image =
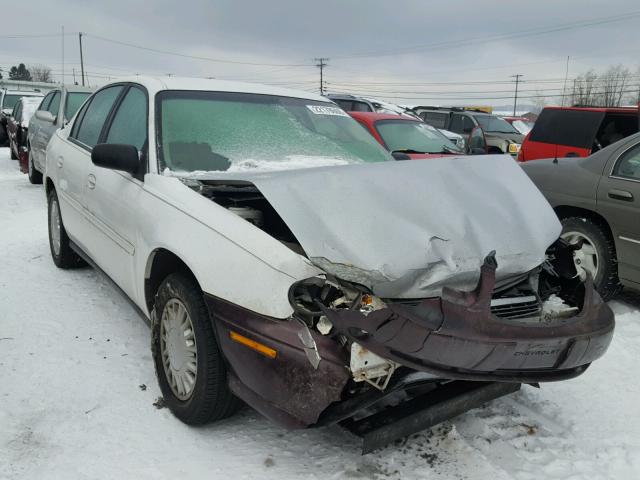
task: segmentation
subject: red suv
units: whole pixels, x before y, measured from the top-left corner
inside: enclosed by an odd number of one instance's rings
[[[597,107],[546,107],[541,113],[531,131],[524,140],[518,157],[518,161],[525,161],[548,158],[585,157],[613,143],[639,131],[638,107],[601,108]]]

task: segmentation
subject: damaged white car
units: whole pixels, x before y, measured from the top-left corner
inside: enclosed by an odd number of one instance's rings
[[[566,379],[579,375],[608,348],[614,329],[613,313],[594,291],[591,279],[581,282],[571,256],[576,247],[557,241],[561,228],[552,209],[518,166],[508,156],[487,156],[482,162],[466,157],[407,162],[395,161],[367,132],[333,103],[313,94],[239,83],[188,79],[138,77],[104,86],[89,99],[68,126],[56,132],[47,149],[45,181],[48,204],[51,254],[56,265],[67,269],[88,262],[104,271],[151,322],[155,370],[168,407],[184,422],[197,425],[233,414],[241,399],[277,423],[292,428],[340,423],[365,439],[365,451],[520,388],[520,384]]]

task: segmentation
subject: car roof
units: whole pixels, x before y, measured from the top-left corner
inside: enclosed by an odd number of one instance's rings
[[[544,110],[561,110],[584,111],[602,112],[609,113],[615,113],[638,114],[638,107],[574,107],[570,107],[550,106],[543,109]]]
[[[105,84],[102,88],[111,85],[126,82],[136,83],[145,87],[151,96],[159,92],[169,90],[226,92],[247,93],[305,99],[329,103],[331,101],[322,96],[305,91],[276,87],[254,83],[188,77],[170,76],[151,76],[141,75],[132,77],[124,77]]]
[[[64,85],[64,89],[68,92],[73,93],[91,93],[97,89],[94,88],[85,86],[75,85]]]
[[[396,120],[416,122],[421,122],[418,119],[410,117],[397,114],[384,113],[370,112],[354,112],[348,112],[353,118],[365,121],[373,122],[381,120]]]

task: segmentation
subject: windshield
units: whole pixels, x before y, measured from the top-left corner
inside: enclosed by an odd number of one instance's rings
[[[531,130],[533,127],[533,122],[526,121],[522,120],[515,120],[512,122],[512,126],[520,133],[524,135],[528,134]]]
[[[485,132],[496,133],[512,133],[519,134],[519,132],[510,124],[505,120],[499,117],[488,115],[478,115],[474,117],[477,120],[481,127]]]
[[[161,170],[167,168],[173,171],[227,171],[270,170],[388,161],[394,160],[360,125],[341,109],[330,103],[301,99],[265,95],[237,93],[176,91],[166,91],[158,94],[157,99],[160,138],[158,155]]]
[[[436,129],[421,122],[404,120],[380,120],[375,123],[376,128],[386,145],[390,151],[403,151],[409,153],[462,153],[462,150]]]
[[[33,96],[35,95],[30,95],[26,93],[22,94],[6,94],[4,97],[2,109],[13,109],[18,100],[23,97],[28,97]],[[40,95],[37,96],[40,97]]]
[[[65,116],[66,119],[71,119],[90,94],[90,92],[69,92],[66,97]]]

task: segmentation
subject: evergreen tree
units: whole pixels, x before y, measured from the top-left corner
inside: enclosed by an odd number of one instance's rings
[[[9,72],[9,79],[13,80],[17,80],[32,81],[32,77],[29,71],[26,67],[24,63],[19,63],[18,67],[12,66]]]

